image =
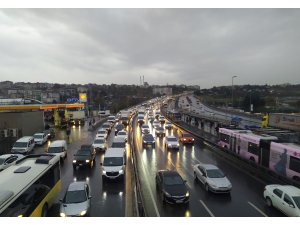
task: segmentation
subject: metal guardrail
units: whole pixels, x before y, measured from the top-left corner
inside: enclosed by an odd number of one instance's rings
[[[142,196],[141,191],[141,186],[138,174],[137,161],[137,159],[135,147],[133,136],[133,119],[134,119],[136,115],[133,115],[130,122],[130,136],[129,136],[132,152],[131,150],[132,156],[132,161],[134,169],[134,173],[135,187],[134,191],[136,202],[136,212],[138,217],[145,217],[146,215],[146,213]]]
[[[284,184],[288,184],[296,186],[300,188],[300,182],[293,180],[287,178],[277,174],[267,168],[261,166],[252,161],[241,158],[232,152],[228,150],[222,149],[215,143],[205,138],[187,127],[182,126],[170,118],[166,116],[166,118],[173,122],[177,127],[190,133],[202,140],[204,144],[208,145],[212,151],[222,157],[241,168],[246,172],[266,180],[271,180],[276,182],[274,183]]]

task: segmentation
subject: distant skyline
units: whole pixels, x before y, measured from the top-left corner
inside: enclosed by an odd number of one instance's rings
[[[214,86],[230,86],[232,81],[232,76],[237,76],[234,80],[235,85],[255,84],[262,85],[267,84],[271,85],[287,83],[300,84],[300,9],[0,9],[0,81],[9,80],[15,82],[38,82],[76,84],[94,83],[99,84],[132,84],[139,85],[141,75],[151,85],[181,84],[190,85],[198,85],[202,88],[210,88]]]

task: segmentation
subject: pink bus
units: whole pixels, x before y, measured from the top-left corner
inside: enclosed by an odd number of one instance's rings
[[[300,145],[292,143],[281,143],[271,142],[270,151],[270,153],[269,168],[278,174],[295,180],[300,181]]]

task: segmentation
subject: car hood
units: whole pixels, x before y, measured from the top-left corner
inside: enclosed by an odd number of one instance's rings
[[[104,143],[100,144],[93,144],[92,146],[95,148],[100,147],[104,147]]]
[[[184,185],[165,185],[164,188],[164,190],[172,196],[182,196],[186,194],[187,192],[188,191],[186,186]]]
[[[178,143],[180,142],[175,141],[177,142],[173,141],[175,142],[172,141],[168,141],[170,142],[167,142],[167,144],[176,145],[180,144]]]
[[[123,169],[123,166],[103,166],[104,171],[109,172],[117,172]]]
[[[86,202],[70,204],[61,204],[61,207],[60,212],[64,213],[67,215],[65,216],[80,215],[81,212],[85,210],[88,210],[89,206],[88,201],[86,201]]]
[[[226,187],[231,186],[231,184],[229,180],[225,177],[223,178],[209,178],[209,183],[214,185],[218,187]]]
[[[90,156],[85,156],[75,155],[74,158],[74,160],[89,160],[90,158]]]

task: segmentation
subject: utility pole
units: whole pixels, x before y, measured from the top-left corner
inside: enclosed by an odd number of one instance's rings
[[[232,76],[232,108],[234,108],[234,104],[233,106],[234,103],[233,98],[233,79],[237,77],[238,76]]]

